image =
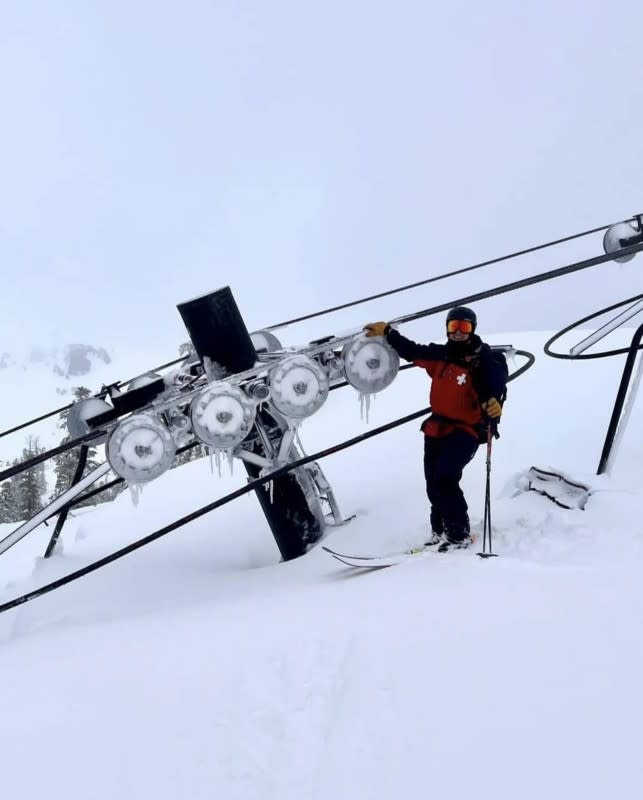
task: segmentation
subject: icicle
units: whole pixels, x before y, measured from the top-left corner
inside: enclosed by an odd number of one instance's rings
[[[369,416],[372,394],[360,392],[359,394],[360,406],[360,415],[361,419],[366,421],[367,425],[369,421]]]
[[[129,483],[128,486],[133,506],[137,508],[139,504],[139,499],[142,493],[143,485],[134,483]]]
[[[208,447],[209,460],[210,466],[210,473],[214,475],[215,467],[216,466],[219,478],[221,476],[220,457],[218,448],[213,447]]]
[[[222,467],[224,458],[227,459],[230,471],[230,475],[233,475],[233,463],[234,457],[232,448],[225,448],[207,447],[210,463],[210,470],[213,475],[215,465],[219,479],[222,477]]]

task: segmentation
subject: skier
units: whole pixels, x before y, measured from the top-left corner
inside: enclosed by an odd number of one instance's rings
[[[383,336],[402,358],[424,368],[432,380],[429,400],[432,412],[420,427],[424,435],[424,468],[427,493],[431,507],[430,518],[432,533],[427,545],[439,544],[439,551],[466,547],[472,542],[467,504],[459,484],[463,469],[476,453],[479,443],[487,441],[487,435],[498,436],[497,428],[506,394],[507,364],[503,354],[492,350],[475,333],[477,322],[476,314],[469,308],[461,306],[449,310],[446,320],[447,344],[418,344],[405,337],[386,322],[369,323],[364,328],[368,337]]]

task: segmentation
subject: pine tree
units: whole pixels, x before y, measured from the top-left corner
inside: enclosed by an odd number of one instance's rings
[[[22,520],[21,511],[22,507],[21,490],[18,478],[19,474],[4,480],[0,486],[0,522],[7,523],[14,523]],[[11,465],[15,465],[19,463],[19,459],[14,459]]]
[[[19,519],[28,519],[44,507],[46,500],[46,490],[45,467],[44,463],[40,463],[23,471],[15,476],[17,485],[15,496],[18,504]],[[41,447],[37,437],[29,436],[22,452],[22,462],[26,461],[44,452],[45,448]]]

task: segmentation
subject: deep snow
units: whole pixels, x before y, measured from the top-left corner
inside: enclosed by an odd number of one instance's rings
[[[0,771],[3,798],[106,798],[334,798],[639,798],[643,789],[638,743],[643,694],[640,672],[643,654],[643,524],[642,453],[643,409],[638,401],[611,477],[593,478],[624,359],[569,364],[544,357],[545,333],[490,337],[537,353],[536,366],[512,385],[493,459],[494,543],[500,558],[482,561],[471,551],[441,556],[426,553],[390,570],[357,575],[316,548],[303,558],[283,565],[254,496],[243,498],[88,577],[0,617],[1,688]],[[77,512],[65,527],[62,552],[46,563],[39,558],[50,531],[40,530],[0,558],[0,602],[68,572],[135,539],[242,484],[245,479],[241,465],[219,478],[205,459],[171,472],[145,488],[135,510],[126,492],[110,506]],[[359,511],[355,522],[327,534],[326,543],[345,552],[376,553],[421,542],[427,525],[418,424],[411,423],[323,461],[344,512]],[[310,453],[365,429],[356,392],[333,391],[324,407],[301,427],[303,444]],[[558,467],[595,487],[586,510],[564,511],[541,496],[520,491],[522,473],[531,465]],[[421,408],[429,385],[424,372],[407,370],[370,405],[370,427]],[[481,450],[463,479],[474,524],[479,528],[484,490],[484,456]],[[421,338],[418,324],[407,332]]]

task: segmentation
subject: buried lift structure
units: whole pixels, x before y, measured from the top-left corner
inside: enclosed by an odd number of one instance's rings
[[[360,328],[341,336],[328,336],[298,348],[282,346],[274,331],[310,318],[486,266],[603,230],[604,254],[390,320],[396,326],[443,311],[455,305],[468,304],[612,261],[627,262],[643,248],[643,220],[641,215],[613,225],[605,226],[386,292],[284,322],[250,335],[228,287],[177,305],[193,345],[190,354],[130,380],[105,386],[95,395],[1,433],[1,437],[66,410],[71,441],[1,472],[1,481],[71,448],[79,448],[78,466],[71,487],[0,541],[0,555],[48,519],[58,516],[45,556],[52,554],[70,508],[118,483],[126,482],[134,489],[158,477],[173,465],[177,453],[203,443],[217,459],[240,458],[250,478],[245,486],[83,569],[0,606],[2,612],[95,570],[246,493],[254,490],[284,561],[300,556],[322,537],[325,526],[344,524],[334,493],[318,462],[322,458],[426,414],[430,409],[423,409],[310,456],[304,455],[297,437],[299,423],[322,407],[330,391],[349,385],[366,397],[388,387],[401,369],[398,356],[383,339],[367,339]],[[606,471],[617,431],[633,368],[643,336],[643,325],[637,330],[630,347],[587,356],[583,350],[643,309],[642,294],[585,318],[556,334],[544,348],[549,355],[561,358],[592,358],[629,353],[598,470]],[[550,348],[555,339],[588,320],[626,304],[630,307],[566,354],[555,354]],[[88,446],[105,443],[106,461],[84,476]],[[533,364],[534,356],[509,345],[500,348],[509,355],[524,356],[528,361],[509,377],[515,379]],[[112,470],[117,476],[110,484],[89,488]]]

